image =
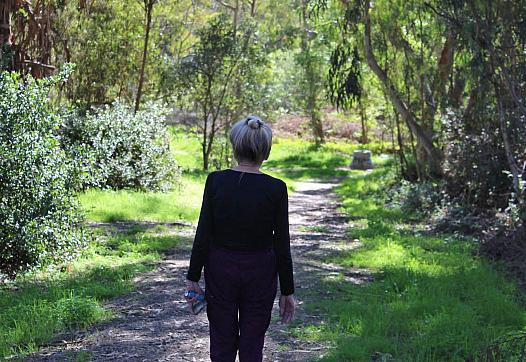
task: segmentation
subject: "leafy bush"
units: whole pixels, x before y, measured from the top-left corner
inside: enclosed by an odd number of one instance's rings
[[[48,103],[48,91],[59,78],[51,78],[38,81],[31,78],[21,80],[17,73],[1,72],[0,77],[0,273],[13,277],[24,271],[69,258],[85,243],[79,225],[81,219],[74,192],[76,169],[61,149],[59,140],[56,132],[62,121],[50,110]]]
[[[117,101],[113,106],[107,106],[85,116],[74,113],[67,117],[63,133],[63,147],[74,157],[82,155],[85,173],[82,181],[84,188],[91,186],[116,189],[133,188],[141,190],[165,190],[170,188],[179,172],[169,152],[169,143],[164,121],[163,110],[159,107],[151,104],[142,111],[135,114],[131,108]]]
[[[446,197],[441,191],[444,186],[428,181],[429,182],[413,183],[403,180],[398,184],[390,195],[391,202],[402,209],[404,212],[411,213],[418,213],[424,215],[429,216]]]

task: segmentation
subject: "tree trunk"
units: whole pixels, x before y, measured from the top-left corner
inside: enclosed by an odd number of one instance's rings
[[[365,11],[364,15],[365,19],[364,46],[368,65],[382,83],[391,101],[406,123],[422,145],[427,154],[430,168],[432,173],[437,176],[442,176],[442,169],[441,165],[442,155],[440,151],[435,147],[432,141],[418,123],[412,113],[403,101],[392,83],[383,69],[379,65],[373,53],[371,41],[371,24],[369,12],[369,1],[366,1]]]
[[[501,92],[495,83],[495,92],[497,99],[499,125],[505,150],[506,157],[508,162],[508,166],[512,175],[513,182],[513,187],[515,194],[515,198],[522,204],[522,196],[520,182],[520,171],[514,156],[513,153],[511,144],[506,123]]]
[[[149,37],[151,28],[152,16],[153,7],[156,0],[149,0],[145,1],[146,23],[145,35],[143,52],[142,57],[142,61],[139,80],[138,87],[135,104],[135,113],[139,111],[142,96],[144,80],[145,68],[147,62],[148,50]]]
[[[501,74],[504,67],[500,67],[500,72],[497,72],[497,65],[500,59],[497,58],[493,44],[493,39],[485,39],[489,56],[489,64],[492,76],[493,76],[493,85],[497,102],[498,120],[506,157],[509,169],[512,175],[512,182],[515,198],[519,203],[520,207],[523,206],[520,169],[513,153],[512,145],[508,131],[508,127],[505,117],[503,98],[502,83],[506,84],[506,79],[503,80]],[[493,20],[490,14],[486,24],[491,30],[493,26]],[[491,1],[487,1],[487,9],[492,9],[493,5]],[[492,13],[488,11],[488,14]]]
[[[362,131],[360,143],[365,145],[368,141],[366,123],[365,105],[364,107],[362,96],[359,99],[359,104],[361,123],[361,133]]]
[[[201,146],[202,144],[203,169],[205,171],[207,171],[209,167],[209,154],[207,151],[208,147],[207,146],[209,141],[208,140],[208,120],[205,116]]]
[[[15,5],[14,1],[6,0],[0,1],[0,71],[6,70],[11,71],[15,70],[15,56],[12,41],[12,30],[11,15],[15,9]]]
[[[316,78],[316,71],[313,66],[313,61],[311,58],[311,54],[309,34],[310,31],[309,26],[307,12],[308,0],[302,0],[302,21],[303,31],[301,39],[301,50],[305,57],[305,64],[303,64],[306,80],[307,78],[307,106],[310,117],[310,124],[316,146],[319,146],[324,143],[324,139],[323,124],[322,124],[317,102],[318,94],[318,90]]]

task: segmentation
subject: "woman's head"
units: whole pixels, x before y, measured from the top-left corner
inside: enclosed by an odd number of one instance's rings
[[[255,116],[249,116],[234,124],[230,133],[230,140],[232,144],[235,159],[239,162],[247,162],[260,164],[267,159],[270,153],[272,141],[272,132],[269,126],[259,118]]]

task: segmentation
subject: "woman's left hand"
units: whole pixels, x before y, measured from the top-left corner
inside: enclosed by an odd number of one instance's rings
[[[282,323],[286,324],[292,321],[292,320],[294,316],[296,307],[296,303],[293,294],[289,295],[281,295],[279,300],[280,314]]]

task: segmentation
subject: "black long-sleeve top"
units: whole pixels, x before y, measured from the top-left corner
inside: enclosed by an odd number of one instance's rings
[[[234,250],[261,250],[273,247],[276,255],[277,267],[280,284],[281,295],[289,295],[294,293],[293,270],[290,249],[290,242],[288,212],[288,197],[286,184],[281,180],[265,174],[257,174],[227,169],[220,171],[214,171],[208,175],[205,186],[202,205],[193,245],[189,269],[187,273],[187,279],[198,282],[201,276],[201,271],[206,262],[210,243]]]

